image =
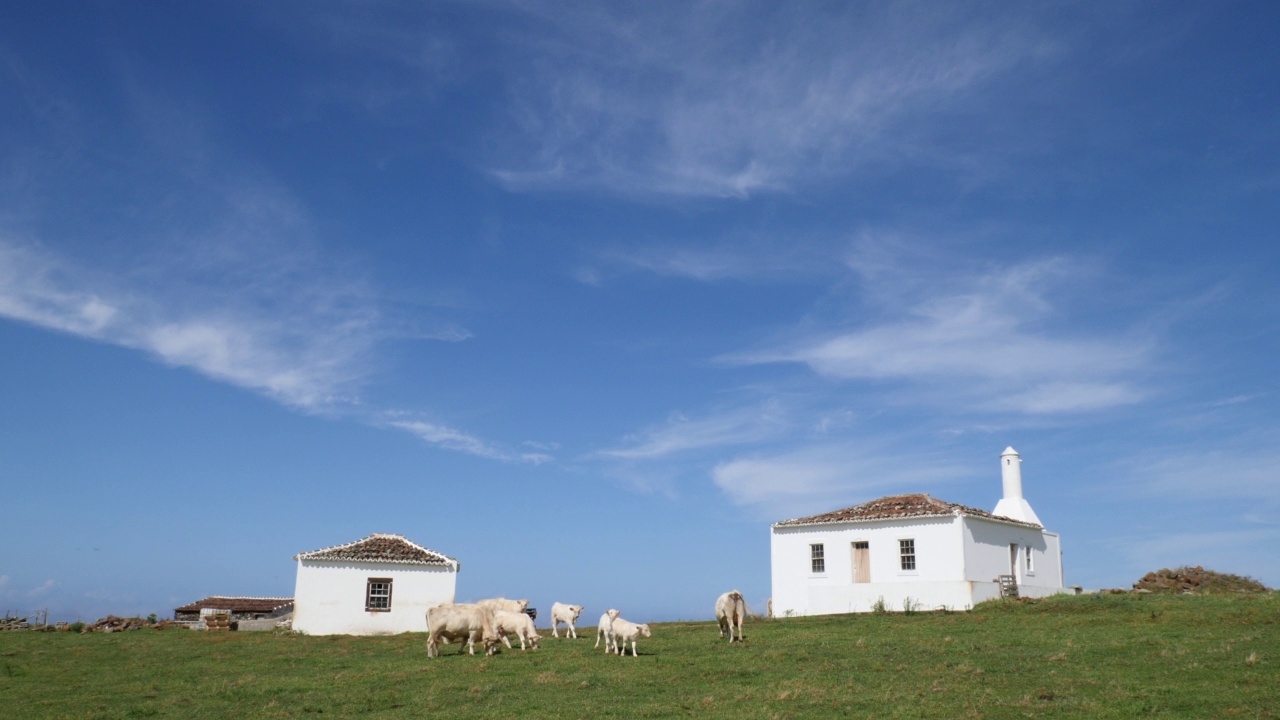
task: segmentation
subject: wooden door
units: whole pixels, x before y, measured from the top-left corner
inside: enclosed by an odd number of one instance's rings
[[[852,542],[853,583],[870,583],[869,545],[869,542],[865,541]]]

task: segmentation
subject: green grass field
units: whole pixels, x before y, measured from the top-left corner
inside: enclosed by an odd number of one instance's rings
[[[714,622],[656,624],[653,638],[642,639],[639,658],[608,656],[593,647],[594,626],[577,641],[545,638],[539,652],[506,651],[495,657],[456,655],[457,645],[444,646],[444,657],[427,659],[424,634],[363,638],[151,630],[92,635],[20,632],[0,633],[0,718],[346,718],[350,717],[587,718],[959,718],[1090,717],[1274,718],[1280,716],[1280,596],[1268,594],[1209,596],[1075,596],[1024,604],[987,604],[970,613],[815,617],[748,622],[746,643],[731,645],[719,639]]]

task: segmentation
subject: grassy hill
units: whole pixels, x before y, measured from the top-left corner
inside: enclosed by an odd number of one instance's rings
[[[454,655],[457,646],[446,646],[443,658],[427,659],[423,634],[365,638],[147,630],[99,635],[18,632],[0,633],[0,718],[421,718],[431,716],[481,718],[826,718],[1221,717],[1272,718],[1280,715],[1280,595],[1271,594],[1210,596],[1130,595],[1063,597],[1034,603],[987,604],[970,613],[811,617],[748,623],[746,642],[732,646],[720,640],[713,622],[654,624],[654,638],[642,639],[639,658],[607,656],[585,637],[576,641],[546,638],[539,652],[508,651],[491,658]]]

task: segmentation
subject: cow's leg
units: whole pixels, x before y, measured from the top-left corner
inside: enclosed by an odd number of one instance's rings
[[[571,633],[573,639],[577,639],[576,629],[572,621],[568,622],[568,629],[566,634],[567,638]]]
[[[504,633],[500,635],[500,636],[503,643],[510,649],[512,649],[512,644],[510,641],[508,636]],[[522,646],[523,650],[523,638],[521,638]]]

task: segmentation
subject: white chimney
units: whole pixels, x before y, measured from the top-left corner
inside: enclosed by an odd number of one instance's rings
[[[995,508],[993,514],[1017,520],[1043,525],[1023,496],[1021,470],[1021,460],[1019,455],[1012,447],[1008,447],[1001,455],[1001,461],[1003,492],[1003,496]]]

